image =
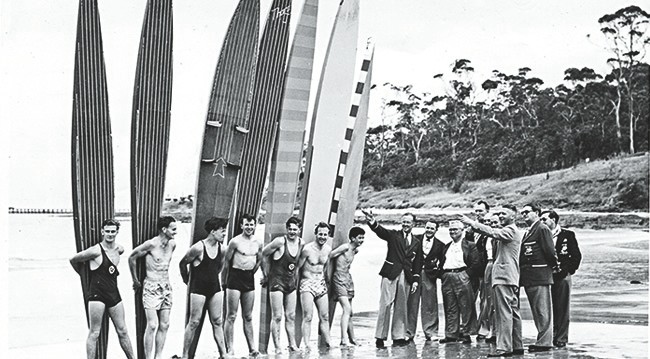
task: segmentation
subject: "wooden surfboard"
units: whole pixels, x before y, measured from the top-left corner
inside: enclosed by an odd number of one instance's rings
[[[248,128],[249,132],[244,144],[240,175],[237,186],[236,197],[229,225],[229,239],[241,233],[241,229],[238,224],[243,213],[257,216],[260,208],[264,185],[266,181],[272,147],[274,143],[282,93],[284,87],[285,67],[287,56],[291,6],[291,0],[273,0],[262,35],[259,47],[255,81]]]
[[[328,220],[331,204],[331,197],[334,189],[340,153],[344,141],[350,107],[350,92],[355,84],[354,80],[358,35],[359,0],[344,0],[339,7],[325,58],[314,109],[309,141],[307,149],[307,160],[301,196],[301,213],[306,243],[314,239],[312,230],[318,222]]]
[[[148,0],[145,12],[137,62],[134,90],[131,137],[131,201],[132,223],[132,243],[134,248],[158,234],[157,223],[162,206],[169,138],[172,92],[172,0]],[[135,297],[137,358],[144,358],[143,335],[147,324],[142,303],[142,291],[136,291]],[[138,261],[138,278],[141,282],[145,277],[144,258]]]
[[[71,144],[72,156],[72,191],[73,213],[76,249],[80,252],[102,241],[101,226],[103,220],[114,217],[114,198],[113,161],[111,131],[108,103],[108,96],[100,20],[96,0],[80,0],[78,13],[75,56]],[[105,311],[98,342],[96,359],[103,359],[107,357],[108,326],[108,315]],[[88,265],[81,271],[81,282],[87,319],[87,296],[90,283]]]
[[[317,25],[318,5],[318,0],[305,0],[298,22],[290,52],[287,67],[285,85],[276,140],[272,154],[266,205],[264,245],[268,244],[272,239],[285,234],[285,222],[293,213],[295,205],[302,159],[304,138],[306,128],[312,77]],[[271,311],[267,288],[261,288],[260,326],[259,335],[259,352],[267,353],[270,330]]]
[[[243,143],[248,133],[247,125],[250,109],[252,88],[254,81],[257,58],[257,45],[259,34],[259,0],[240,0],[231,20],[223,42],[213,81],[200,156],[192,224],[192,244],[208,236],[203,229],[205,221],[212,217],[228,218],[241,165]],[[194,357],[206,311],[205,307],[190,350],[190,358]],[[189,319],[189,287],[186,311],[186,324]]]

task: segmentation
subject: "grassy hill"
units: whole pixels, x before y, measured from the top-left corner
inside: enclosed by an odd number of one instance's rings
[[[370,187],[363,188],[360,192],[360,207],[393,208],[470,208],[475,201],[484,199],[493,204],[513,203],[520,205],[531,202],[536,202],[547,208],[578,211],[601,212],[620,212],[635,211],[648,212],[649,196],[648,192],[649,182],[649,154],[583,163],[571,168],[503,181],[487,180],[466,182],[456,194],[448,188],[435,185],[404,189],[389,189],[381,191],[375,191]]]

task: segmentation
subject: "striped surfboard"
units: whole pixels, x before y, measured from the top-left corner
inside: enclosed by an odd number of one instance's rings
[[[316,99],[307,151],[307,160],[301,196],[301,215],[303,220],[304,236],[307,243],[314,238],[312,230],[318,222],[327,221],[330,213],[331,199],[335,184],[335,177],[337,172],[340,152],[343,146],[350,106],[350,92],[355,84],[354,78],[358,36],[359,0],[343,0],[339,6],[324,62]]]
[[[132,115],[131,144],[131,200],[132,222],[132,243],[134,248],[158,234],[157,221],[160,215],[163,198],[168,149],[172,94],[172,0],[148,0],[146,7],[140,42],[135,79]],[[143,336],[146,325],[146,320],[142,303],[142,292],[137,290],[135,297],[137,358],[144,358]],[[141,282],[145,276],[144,258],[138,261],[138,277]]]
[[[287,56],[291,6],[291,0],[273,0],[262,35],[259,48],[255,82],[248,127],[249,133],[244,142],[243,155],[237,188],[233,214],[230,218],[228,239],[240,233],[241,229],[238,224],[242,215],[247,213],[256,216],[260,208],[263,189],[267,175],[272,147],[275,141],[275,135],[280,108],[281,97],[284,86],[284,71]]]
[[[292,215],[296,202],[297,189],[302,158],[303,144],[307,120],[316,36],[318,8],[318,0],[306,0],[301,12],[290,51],[286,74],[285,85],[276,140],[272,155],[266,206],[266,210],[264,244],[268,244],[272,239],[285,234],[285,222]],[[260,351],[266,352],[268,348],[271,314],[267,288],[261,288],[261,298],[259,344]]]
[[[207,235],[203,229],[203,225],[210,217],[228,218],[233,198],[236,183],[241,166],[243,143],[248,133],[246,126],[250,110],[251,96],[257,58],[257,45],[259,33],[259,0],[240,0],[231,20],[223,42],[213,81],[200,156],[192,224],[192,243],[202,240]],[[190,358],[194,357],[205,315],[205,308],[190,349]],[[186,309],[186,323],[189,319],[189,287],[188,289],[188,305]]]
[[[369,44],[362,62],[357,82],[352,97],[347,126],[343,143],[339,156],[339,161],[337,169],[334,189],[332,193],[328,223],[334,229],[333,242],[333,248],[348,242],[348,232],[354,222],[354,216],[358,201],[358,196],[366,134],[368,110],[371,82],[374,47]]]
[[[80,0],[78,12],[74,75],[71,146],[72,154],[72,191],[73,213],[76,249],[80,252],[102,241],[101,226],[103,220],[114,217],[114,197],[113,164],[111,129],[108,104],[108,96],[100,20],[96,0]],[[107,357],[108,327],[108,316],[106,311],[102,322],[100,336],[98,341],[96,358],[103,359]],[[87,293],[90,283],[88,265],[81,272],[81,282],[86,312],[87,310]]]

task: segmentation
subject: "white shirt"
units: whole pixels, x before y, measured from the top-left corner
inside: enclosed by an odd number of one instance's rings
[[[432,247],[434,237],[428,238],[425,236],[424,235],[423,244],[423,250],[424,256],[427,256],[429,253]]]
[[[403,235],[408,245],[410,246],[411,242],[411,236],[412,234],[410,232],[408,233],[403,232]]]
[[[457,242],[452,241],[446,253],[446,257],[443,269],[456,269],[461,268],[466,266],[463,259],[462,243],[462,239]]]
[[[561,230],[559,223],[551,232],[552,232],[552,237],[554,245],[554,247],[557,243],[557,239],[559,234]]]
[[[485,246],[487,254],[487,259],[489,260],[493,260],[493,243],[492,245],[493,239],[489,238],[488,238],[485,243]]]

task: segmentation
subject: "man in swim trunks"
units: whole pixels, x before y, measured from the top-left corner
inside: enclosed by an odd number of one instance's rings
[[[252,314],[255,297],[254,275],[260,266],[262,259],[262,243],[253,238],[256,227],[256,217],[245,213],[241,220],[242,233],[230,240],[225,257],[224,269],[222,273],[226,289],[226,310],[225,335],[228,354],[233,355],[233,328],[239,305],[241,301],[244,333],[249,349],[249,354],[254,356],[260,354],[255,348],[253,326],[252,322],[253,318]]]
[[[272,317],[271,332],[277,355],[281,353],[280,342],[280,324],[284,308],[285,328],[288,337],[289,351],[297,351],[294,326],[295,320],[297,271],[298,258],[302,248],[302,240],[300,236],[302,221],[295,217],[290,217],[286,223],[287,235],[275,238],[263,248],[262,255],[268,263],[268,272],[263,274],[269,279],[266,280],[269,290]]]
[[[115,327],[121,348],[129,359],[135,358],[125,322],[124,308],[117,286],[117,277],[119,273],[117,269],[121,255],[124,251],[124,247],[114,242],[119,230],[120,223],[113,219],[103,221],[101,230],[102,240],[99,244],[90,247],[78,253],[70,259],[70,263],[77,273],[81,273],[84,263],[88,263],[90,280],[89,294],[87,300],[87,310],[89,321],[89,332],[86,343],[87,359],[95,359],[97,350],[97,342],[100,332],[103,315],[106,309]]]
[[[200,324],[206,302],[209,316],[213,329],[213,335],[221,357],[226,353],[222,323],[223,296],[219,279],[219,274],[223,266],[225,252],[222,248],[228,219],[213,217],[205,222],[204,228],[208,235],[205,239],[197,242],[190,247],[179,263],[180,271],[184,283],[189,284],[190,293],[189,298],[189,319],[185,328],[183,352],[182,359],[188,359],[190,347],[194,339],[196,330]]]
[[[316,303],[319,317],[319,332],[322,336],[326,347],[330,347],[328,304],[327,287],[324,276],[324,268],[332,248],[327,242],[330,237],[331,229],[329,225],[323,222],[319,222],[315,229],[316,240],[305,245],[302,249],[298,264],[300,275],[300,297],[302,308],[303,319],[302,323],[303,341],[307,350],[311,350],[310,341],[311,326],[313,311],[313,303]]]
[[[145,359],[151,358],[151,350],[155,340],[155,359],[160,359],[163,349],[169,324],[169,316],[172,303],[172,293],[169,278],[169,267],[176,244],[173,240],[177,230],[177,225],[174,217],[167,216],[159,218],[157,226],[159,231],[157,236],[144,242],[135,248],[129,258],[129,265],[135,291],[142,290],[142,300],[147,322],[143,340],[145,355]],[[137,259],[145,256],[145,263],[146,275],[142,284],[137,277]]]
[[[353,314],[351,304],[354,294],[354,286],[350,271],[351,264],[358,249],[364,242],[365,232],[361,227],[352,227],[349,232],[349,243],[342,244],[330,253],[331,266],[333,267],[331,284],[332,288],[332,293],[341,306],[343,311],[340,322],[341,324],[341,346],[347,346],[348,344],[356,345],[356,340],[354,334],[353,323],[352,318]],[[335,309],[336,303],[330,305],[330,319],[333,317]],[[349,339],[349,344],[346,339],[346,334]]]

